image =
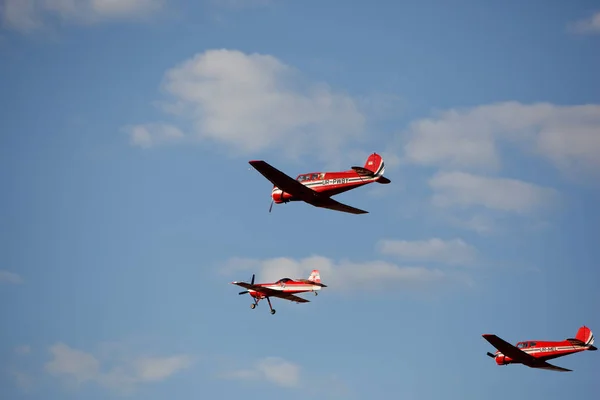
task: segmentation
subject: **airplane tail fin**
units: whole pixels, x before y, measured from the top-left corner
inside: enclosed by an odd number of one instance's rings
[[[594,337],[592,332],[588,327],[584,326],[580,327],[575,337],[575,339],[576,339],[582,342],[584,346],[588,346],[593,347],[595,346],[592,346],[594,342]]]
[[[308,279],[310,282],[321,283],[321,280],[319,270],[316,270],[316,269],[312,271]]]
[[[376,153],[372,153],[367,159],[365,163],[364,167],[352,167],[359,175],[373,177],[377,178],[378,183],[386,184],[392,182],[387,178],[382,175],[385,171],[385,165],[382,157]]]
[[[384,162],[382,157],[376,153],[372,153],[367,159],[363,168],[364,168],[372,172],[376,176],[382,176],[384,172],[385,168]]]

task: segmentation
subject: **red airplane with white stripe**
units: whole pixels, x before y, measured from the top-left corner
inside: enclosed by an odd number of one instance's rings
[[[351,170],[338,172],[316,172],[299,175],[295,180],[264,161],[260,160],[248,161],[251,165],[274,185],[271,196],[272,200],[269,211],[270,213],[274,202],[278,204],[294,201],[303,201],[317,207],[356,214],[363,214],[368,212],[335,201],[330,197],[373,182],[388,184],[392,181],[383,176],[385,168],[383,158],[376,153],[372,153],[368,158],[364,167],[353,166]]]
[[[254,284],[255,275],[253,273],[251,283],[241,282],[235,281],[231,283],[248,289],[239,293],[240,295],[248,293],[253,297],[254,302],[251,305],[252,310],[258,305],[259,301],[266,298],[269,305],[271,314],[275,314],[276,310],[272,308],[270,297],[276,297],[291,301],[298,303],[305,303],[310,301],[294,295],[298,293],[309,292],[314,292],[315,296],[318,295],[318,291],[327,286],[321,283],[320,274],[318,270],[313,270],[308,279],[297,279],[283,278],[273,283],[262,283]]]
[[[482,335],[484,339],[498,349],[495,354],[488,352],[487,355],[495,359],[497,365],[519,364],[523,364],[529,367],[534,368],[546,369],[564,372],[570,372],[571,370],[549,364],[545,361],[552,359],[587,350],[594,351],[598,349],[593,345],[594,339],[592,332],[587,326],[581,326],[578,331],[575,338],[569,338],[563,341],[525,341],[517,343],[516,347],[510,344],[493,334],[486,334]]]

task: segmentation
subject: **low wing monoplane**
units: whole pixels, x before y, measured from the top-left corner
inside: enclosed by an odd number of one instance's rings
[[[392,181],[383,176],[385,168],[383,158],[376,153],[372,153],[363,167],[353,166],[351,170],[338,172],[318,172],[302,174],[294,179],[262,160],[248,161],[251,165],[274,185],[271,196],[272,200],[269,210],[270,213],[274,202],[278,204],[294,201],[303,201],[314,206],[354,214],[363,214],[369,212],[340,203],[330,197],[373,182],[388,184]]]
[[[510,344],[493,334],[486,334],[482,335],[484,339],[494,346],[497,350],[494,355],[488,351],[487,355],[495,360],[498,365],[519,364],[523,364],[531,368],[545,369],[564,372],[570,372],[571,370],[553,365],[546,362],[548,360],[587,350],[594,351],[598,349],[593,345],[594,339],[592,332],[587,326],[581,326],[578,331],[575,338],[569,338],[562,341],[541,341],[535,340],[518,342],[516,346]]]
[[[321,283],[320,274],[318,270],[313,270],[307,279],[297,279],[283,278],[273,283],[254,283],[255,275],[253,275],[250,283],[235,281],[231,283],[248,289],[239,293],[239,295],[250,294],[254,301],[250,307],[253,309],[258,305],[259,301],[266,298],[269,305],[271,314],[275,314],[276,310],[272,308],[270,297],[275,297],[299,303],[305,303],[310,301],[294,294],[306,292],[314,292],[315,296],[318,295],[318,291],[327,286]]]

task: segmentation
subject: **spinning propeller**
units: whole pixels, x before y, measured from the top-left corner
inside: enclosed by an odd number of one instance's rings
[[[497,357],[495,355],[489,352],[485,353],[490,357],[493,358]]]
[[[251,280],[251,285],[254,285],[255,275],[254,273]],[[239,292],[239,295],[241,295],[249,293],[249,291],[247,290],[245,291]]]
[[[273,206],[274,200],[272,200],[270,205],[269,212],[270,214]]]

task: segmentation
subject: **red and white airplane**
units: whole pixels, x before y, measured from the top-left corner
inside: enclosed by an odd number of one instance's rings
[[[276,297],[291,301],[298,303],[304,303],[309,302],[309,300],[296,296],[297,293],[310,292],[314,292],[315,296],[318,295],[318,291],[327,286],[321,283],[320,274],[318,270],[313,270],[308,279],[297,279],[283,278],[273,283],[254,283],[255,275],[252,276],[251,283],[241,282],[235,281],[231,283],[248,289],[239,293],[240,295],[248,293],[253,297],[254,302],[251,305],[252,310],[258,305],[259,301],[266,298],[269,305],[271,314],[275,314],[276,310],[272,308],[270,297]]]
[[[573,371],[561,367],[555,366],[546,362],[548,360],[587,350],[594,351],[598,349],[593,345],[594,339],[592,332],[587,326],[581,326],[578,331],[575,338],[569,338],[563,341],[525,341],[517,343],[516,347],[510,344],[493,334],[485,334],[481,336],[497,349],[494,355],[488,351],[487,356],[494,358],[498,365],[519,364],[523,364],[529,367],[534,368],[546,369],[564,372]]]
[[[388,184],[392,181],[383,176],[385,168],[383,158],[376,153],[372,153],[368,158],[364,167],[353,166],[351,170],[338,172],[316,172],[299,175],[295,180],[264,161],[260,160],[248,161],[251,165],[274,185],[271,196],[272,200],[269,211],[270,213],[274,202],[278,204],[294,201],[303,201],[312,205],[318,207],[356,214],[363,214],[368,212],[335,201],[330,197],[373,182]]]

